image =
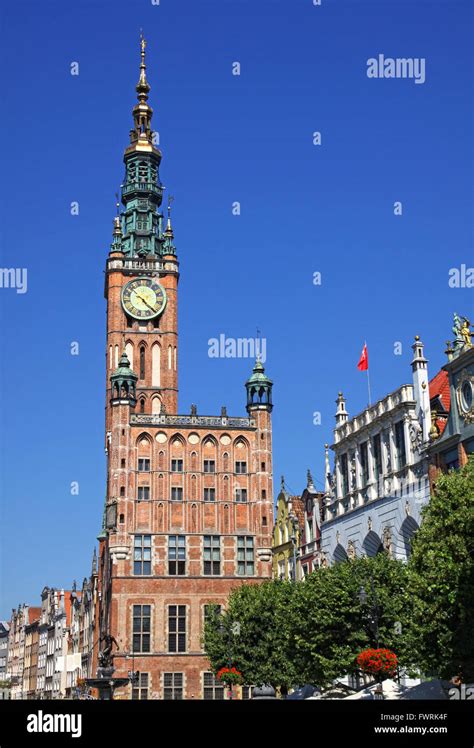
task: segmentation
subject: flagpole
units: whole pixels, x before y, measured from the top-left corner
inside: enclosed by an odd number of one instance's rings
[[[367,374],[368,394],[368,402],[369,408],[371,405],[371,389],[370,384],[369,369],[369,365],[367,362]],[[366,349],[367,349],[366,346],[367,346],[366,342],[366,340],[364,344]]]

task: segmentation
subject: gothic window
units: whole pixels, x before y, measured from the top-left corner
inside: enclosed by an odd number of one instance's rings
[[[143,413],[145,412],[145,401],[146,400],[142,399],[140,401],[140,412]]]
[[[140,350],[140,365],[139,369],[140,373],[139,375],[141,380],[145,379],[145,347],[141,345]]]
[[[154,397],[152,400],[152,414],[160,414],[161,410],[161,401],[159,397]]]
[[[162,469],[164,468],[165,454],[162,450],[159,452],[158,459],[159,468]]]
[[[224,452],[223,457],[223,468],[224,472],[227,472],[229,468],[229,454],[226,452]]]
[[[152,348],[152,387],[160,387],[160,369],[161,349],[159,344],[155,343]]]
[[[127,357],[128,357],[130,363],[130,367],[133,371],[133,351],[134,351],[132,343],[128,342],[125,348]]]
[[[168,346],[168,369],[171,369],[172,367],[172,345]]]

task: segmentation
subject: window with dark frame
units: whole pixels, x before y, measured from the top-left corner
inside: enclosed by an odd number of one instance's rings
[[[204,538],[203,548],[204,568],[204,575],[220,575],[220,536],[205,535]]]
[[[171,462],[171,472],[179,472],[179,473],[183,472],[183,459],[172,459]]]
[[[133,631],[132,648],[133,652],[150,653],[151,612],[151,605],[133,605]]]
[[[203,696],[204,700],[224,700],[224,686],[218,681],[212,672],[203,672]]]
[[[247,489],[243,488],[236,488],[235,491],[235,501],[241,503],[247,502]]]
[[[405,436],[404,423],[402,420],[395,423],[395,440],[397,456],[397,466],[399,470],[406,465],[406,453]]]
[[[149,472],[150,470],[150,459],[148,458],[138,458],[138,471],[141,472]]]
[[[134,575],[151,575],[151,535],[134,535]]]
[[[203,461],[203,472],[206,473],[215,473],[215,460],[207,459]]]
[[[139,486],[138,489],[137,498],[138,496],[138,501],[148,501],[150,498],[150,487],[148,486]]]
[[[382,435],[378,434],[373,437],[372,445],[373,449],[375,479],[377,480],[382,474],[382,463],[381,440],[381,436]]]
[[[186,605],[168,605],[168,651],[171,653],[182,652],[186,651]]]
[[[184,674],[180,672],[163,673],[163,696],[164,700],[183,700],[183,694]]]
[[[363,486],[368,482],[369,478],[368,450],[368,442],[366,441],[360,444],[359,450],[360,456],[360,461]]]
[[[239,536],[237,539],[237,573],[241,576],[250,576],[254,574],[254,538],[251,536]]]
[[[186,537],[183,535],[170,535],[168,538],[168,574],[175,576],[185,574],[186,560]]]
[[[348,457],[347,453],[340,456],[340,468],[342,484],[342,493],[344,497],[349,491],[349,482],[348,461]]]
[[[247,462],[245,461],[236,461],[235,464],[235,473],[240,474],[246,474],[247,472]]]
[[[132,685],[132,700],[148,700],[149,673],[140,672],[138,675],[138,681]]]
[[[204,488],[204,501],[209,502],[215,502],[216,498],[216,492],[215,488],[211,487],[207,487],[209,488]]]
[[[217,614],[220,615],[222,612],[222,606],[223,605],[210,603],[203,606],[204,610],[204,625],[210,620],[211,612],[212,610],[216,609]]]
[[[183,489],[184,488],[175,486],[171,488],[171,500],[174,501],[182,501],[183,499]]]
[[[140,346],[140,365],[139,369],[140,373],[140,378],[141,380],[145,379],[145,350],[144,346]]]

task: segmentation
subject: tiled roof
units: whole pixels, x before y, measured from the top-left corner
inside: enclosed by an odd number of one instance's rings
[[[290,498],[292,509],[296,515],[298,520],[299,525],[302,527],[304,526],[304,503],[300,496],[291,496]]]
[[[445,411],[449,413],[450,407],[450,390],[448,373],[444,370],[440,370],[429,382],[429,388],[430,402],[438,398],[440,399]],[[443,433],[447,420],[446,418],[437,418],[436,423],[440,435]]]

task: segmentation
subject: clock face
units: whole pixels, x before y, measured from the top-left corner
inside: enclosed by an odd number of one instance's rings
[[[122,291],[122,305],[127,314],[136,319],[141,320],[145,320],[153,318],[162,313],[166,304],[166,294],[165,290],[158,282],[151,278],[141,277],[133,280],[126,284]]]

